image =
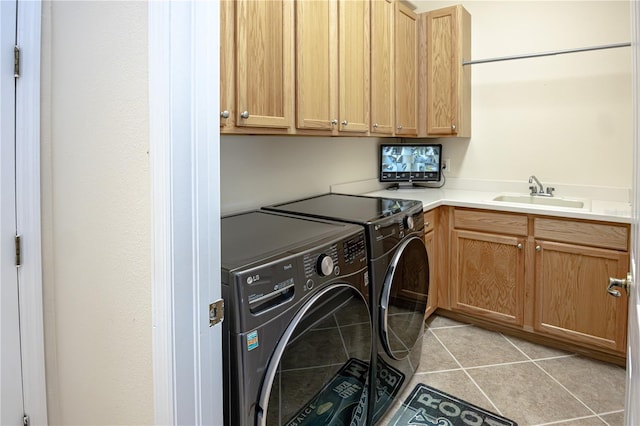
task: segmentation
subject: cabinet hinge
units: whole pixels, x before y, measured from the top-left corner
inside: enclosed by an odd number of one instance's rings
[[[20,74],[20,50],[19,46],[15,45],[14,48],[14,78],[19,78]]]
[[[209,305],[209,325],[210,327],[215,325],[224,320],[224,303],[223,299],[219,299]]]
[[[30,420],[29,416],[25,414],[23,417],[23,426],[30,426]]]
[[[15,259],[16,265],[17,267],[21,266],[21,236],[17,234],[15,236]]]

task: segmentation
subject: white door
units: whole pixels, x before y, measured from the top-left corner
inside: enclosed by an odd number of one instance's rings
[[[0,1],[0,201],[0,345],[0,425],[22,425],[24,412],[23,401],[22,372],[20,342],[18,286],[18,273],[15,263],[15,236],[17,227],[16,218],[15,143],[15,85],[13,69],[13,50],[16,43],[16,27],[17,1]]]
[[[640,383],[640,291],[638,291],[638,285],[640,278],[640,155],[640,121],[639,117],[640,109],[640,48],[638,44],[640,40],[640,4],[632,0],[631,5],[632,20],[633,80],[634,141],[634,178],[633,189],[634,193],[632,237],[632,261],[631,270],[633,282],[630,287],[629,308],[628,339],[627,379],[625,425],[632,426],[640,424]]]

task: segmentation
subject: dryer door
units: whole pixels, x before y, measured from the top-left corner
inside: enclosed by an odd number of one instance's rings
[[[423,240],[415,235],[402,242],[393,256],[387,270],[381,294],[380,305],[380,326],[382,343],[387,354],[394,359],[400,360],[406,358],[423,331],[424,327],[424,318],[427,305],[427,298],[429,287],[429,265],[427,253]]]
[[[369,311],[365,299],[358,290],[346,284],[336,284],[319,291],[299,311],[282,336],[268,365],[260,396],[257,418],[258,425],[335,425],[366,424],[369,369],[372,351],[372,328]]]

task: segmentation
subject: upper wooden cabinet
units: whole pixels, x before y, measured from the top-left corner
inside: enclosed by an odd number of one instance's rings
[[[470,16],[460,5],[418,15],[400,0],[221,0],[220,101],[220,129],[221,133],[380,136],[419,137],[430,136],[470,136],[469,67],[462,68],[461,61],[470,49]]]
[[[395,110],[394,48],[394,29],[395,3],[391,0],[371,0],[371,129],[371,133],[381,135],[390,135],[394,134]]]
[[[339,126],[341,132],[367,133],[369,129],[370,105],[370,1],[339,0],[338,4],[339,12],[339,24],[338,28],[339,46]]]
[[[235,5],[235,77],[236,97],[234,117],[236,127],[259,127],[288,129],[293,126],[293,2],[285,0],[258,1],[250,0],[236,0]]]
[[[333,1],[297,1],[295,5],[296,28],[295,35],[296,69],[296,127],[300,129],[322,130],[331,132],[338,122],[337,107],[337,4]]]
[[[347,132],[366,133],[369,129],[369,77],[370,13],[368,1],[339,0],[335,1],[299,1],[295,3],[296,29],[296,128],[301,129],[323,131],[333,134]]]
[[[394,44],[395,54],[395,134],[401,136],[417,136],[418,130],[418,16],[404,4],[396,1],[395,20],[395,40]]]
[[[461,5],[457,5],[429,12],[425,15],[427,36],[427,78],[426,82],[427,102],[427,134],[433,136],[448,136],[471,137],[471,66],[462,66],[463,60],[470,60],[471,46],[471,16]]]
[[[221,132],[234,127],[234,104],[235,66],[234,62],[235,58],[234,53],[234,30],[235,2],[231,0],[225,0],[220,2],[220,10],[221,14],[220,23],[220,126]]]

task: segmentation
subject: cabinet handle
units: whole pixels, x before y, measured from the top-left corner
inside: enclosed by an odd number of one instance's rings
[[[455,131],[456,129],[456,125],[454,124],[451,125],[451,130]]]
[[[621,297],[621,292],[612,288],[614,287],[620,287],[624,289],[627,294],[629,293],[629,288],[632,283],[632,277],[630,273],[627,273],[626,279],[619,279],[611,277],[609,279],[609,284],[607,290],[609,294],[615,297]]]
[[[343,120],[341,124],[344,126],[347,126],[348,125],[348,121],[347,120]]]
[[[229,118],[230,114],[228,110],[225,110],[221,112],[220,115],[221,118],[225,119]]]
[[[398,131],[399,130],[402,130],[404,128],[402,127],[404,126],[401,125],[397,126]]]
[[[248,111],[243,111],[240,116],[241,116],[242,119],[246,119],[249,118],[250,115]]]
[[[539,252],[541,251],[541,247],[540,245],[536,245],[535,250]]]
[[[521,250],[523,247],[522,243],[518,243],[517,246],[517,248]]]
[[[336,125],[338,124],[338,120],[337,119],[333,119],[331,122],[332,125]]]
[[[378,128],[378,123],[374,123],[373,126],[373,128]]]
[[[430,222],[426,221],[424,225],[425,227],[429,227],[430,226]]]

